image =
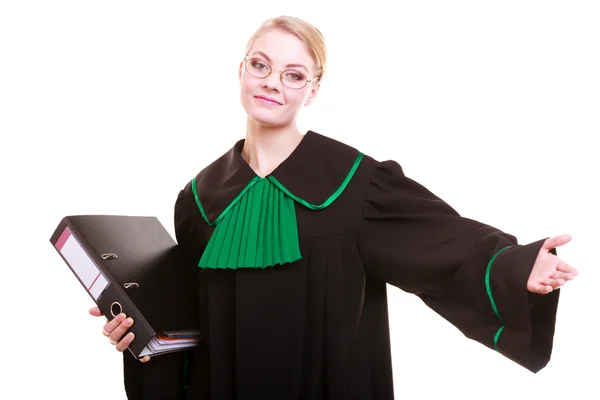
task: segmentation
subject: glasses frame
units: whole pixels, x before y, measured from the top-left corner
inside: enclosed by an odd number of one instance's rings
[[[259,79],[266,79],[271,75],[273,71],[277,71],[279,74],[281,83],[287,88],[291,90],[300,90],[306,87],[307,83],[311,83],[320,78],[317,76],[309,80],[308,77],[305,81],[303,86],[298,88],[293,88],[289,86],[284,82],[283,75],[286,71],[297,71],[292,69],[280,70],[272,67],[270,63],[260,58],[246,56],[243,61],[245,70],[252,76]],[[268,68],[269,72],[266,76],[262,77],[261,76],[257,76],[251,73],[247,66],[247,62],[252,59],[261,60]]]

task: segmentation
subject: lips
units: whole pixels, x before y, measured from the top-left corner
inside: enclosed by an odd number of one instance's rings
[[[260,102],[264,104],[271,105],[282,105],[281,103],[276,100],[266,96],[255,96],[256,99]]]

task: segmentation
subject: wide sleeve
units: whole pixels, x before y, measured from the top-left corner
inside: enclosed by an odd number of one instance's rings
[[[551,356],[559,290],[546,295],[538,295],[528,292],[526,284],[537,255],[545,239],[521,246],[515,237],[488,225],[460,216],[454,209],[423,186],[405,176],[399,164],[393,161],[385,161],[376,164],[371,175],[364,204],[364,212],[358,243],[367,276],[386,282],[418,296],[432,309],[451,323],[468,337],[498,351],[505,356],[533,372],[541,370],[548,362]]]
[[[128,351],[123,352],[124,385],[128,400],[180,400],[185,398],[187,385],[194,360],[195,351],[190,350],[164,354],[153,357],[149,362],[143,363],[139,361]],[[174,216],[175,230],[177,242],[184,254],[187,263],[194,269],[193,261],[196,256],[192,244],[193,228],[189,217],[184,207],[184,191],[180,191],[175,203]]]

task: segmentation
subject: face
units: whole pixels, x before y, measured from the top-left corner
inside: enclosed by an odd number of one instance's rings
[[[288,79],[296,80],[301,79],[301,74],[309,80],[314,78],[315,64],[306,47],[296,36],[279,30],[269,30],[257,38],[249,52],[247,57],[256,59],[253,65],[258,69],[264,69],[267,65],[271,67],[271,74],[265,78],[258,78],[247,72],[244,62],[240,63],[239,74],[241,89],[241,103],[250,119],[262,125],[270,127],[282,127],[292,124],[302,107],[310,105],[317,93],[319,88],[318,83],[308,83],[302,89],[292,89],[287,87],[282,83],[280,73],[285,70],[293,70],[286,74]]]

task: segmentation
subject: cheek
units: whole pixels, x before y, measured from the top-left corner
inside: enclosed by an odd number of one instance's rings
[[[249,104],[251,99],[253,95],[254,87],[246,81],[242,79],[240,83],[240,98],[241,102],[245,105]]]
[[[286,100],[288,104],[289,105],[294,107],[295,108],[300,108],[305,105],[306,102],[308,97],[307,92],[300,90],[301,91],[288,92],[286,95]]]
[[[242,78],[240,81],[240,89],[242,93],[248,93],[249,89],[249,85],[247,81],[247,80]]]
[[[252,77],[247,75],[246,73],[242,73],[240,80],[240,90],[244,93],[248,93],[248,94],[252,93],[259,83],[257,80]]]

